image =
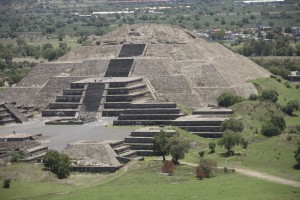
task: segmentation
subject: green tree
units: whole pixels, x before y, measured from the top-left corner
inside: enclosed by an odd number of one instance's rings
[[[234,93],[229,92],[225,92],[221,94],[217,99],[217,101],[219,106],[228,107],[232,105],[241,101],[242,101],[242,98],[239,96],[232,94]]]
[[[271,90],[263,90],[261,95],[260,98],[261,100],[266,101],[270,101],[274,103],[277,101],[279,95],[277,91],[275,90],[269,89]]]
[[[161,156],[163,157],[163,161],[166,161],[165,156],[169,154],[168,141],[169,138],[168,137],[167,133],[161,130],[159,134],[154,136],[153,144],[154,146],[154,151],[155,155]]]
[[[229,155],[233,155],[234,153],[234,151],[232,150],[235,146],[240,144],[241,140],[241,135],[238,133],[231,130],[227,130],[223,133],[223,137],[220,139],[218,144],[221,146],[225,146],[223,147],[227,150],[226,154]]]
[[[215,142],[210,142],[209,144],[209,148],[213,154],[215,152],[216,144]]]
[[[45,167],[50,169],[51,171],[56,173],[58,168],[59,154],[59,152],[55,150],[49,150],[46,154],[43,160],[43,162]]]
[[[237,132],[242,132],[244,128],[243,124],[241,120],[233,119],[235,118],[232,118],[228,119],[222,122],[221,129],[223,131],[227,130],[231,130]]]
[[[170,149],[170,153],[172,156],[172,160],[174,164],[179,164],[178,160],[181,159],[183,159],[185,155],[188,151],[190,146],[188,142],[182,138],[178,136],[174,137],[169,138],[168,145],[168,149]]]

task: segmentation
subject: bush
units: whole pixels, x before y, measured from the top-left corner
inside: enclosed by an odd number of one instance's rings
[[[278,92],[275,90],[266,90],[262,91],[262,93],[260,97],[261,100],[266,101],[270,101],[275,103],[277,101],[278,97]]]
[[[163,162],[165,163],[164,164],[162,168],[162,172],[165,173],[170,174],[170,175],[174,173],[174,165],[172,161],[167,160]]]
[[[198,152],[199,155],[202,159],[204,157],[205,151],[202,151]]]
[[[242,121],[232,118],[231,117],[230,119],[223,121],[221,126],[221,130],[223,131],[227,130],[231,130],[237,132],[242,132],[244,128]]]
[[[203,168],[199,166],[197,166],[196,169],[196,177],[200,179],[201,181],[205,176],[205,174]]]
[[[211,178],[213,176],[213,172],[217,169],[217,163],[215,161],[208,159],[201,159],[199,166],[196,169],[196,177],[200,178],[201,180],[203,177],[207,178]]]
[[[69,169],[71,164],[70,158],[65,154],[61,154],[57,151],[53,150],[49,150],[45,156],[43,160],[43,162],[45,167],[50,169],[51,171],[57,175],[57,177],[61,179],[64,178],[68,177],[69,173]]]
[[[277,127],[282,131],[286,128],[286,124],[284,118],[281,116],[272,116],[271,119],[271,123]]]
[[[282,110],[289,115],[292,115],[294,111],[300,110],[299,109],[299,102],[295,100],[292,100],[288,102],[286,106],[284,106]]]
[[[243,149],[247,149],[249,143],[248,140],[244,139],[246,138],[241,138],[241,144]]]
[[[250,94],[249,99],[249,100],[253,100],[253,101],[258,99],[258,95],[256,94]]]
[[[3,184],[3,188],[10,188],[11,179],[4,179]]]
[[[209,144],[209,148],[213,154],[215,152],[216,144],[215,142],[210,142]]]
[[[300,164],[300,142],[298,142],[298,146],[296,151],[295,152],[295,156],[294,156],[298,164]]]
[[[266,122],[268,123],[263,124],[262,129],[262,134],[268,137],[275,136],[279,135],[281,132],[280,128],[279,128],[272,123],[270,122]]]
[[[21,160],[23,157],[21,153],[19,152],[13,152],[11,155],[11,162],[17,162],[21,161]]]
[[[217,99],[218,104],[219,106],[228,107],[234,105],[234,104],[242,101],[242,97],[235,95],[229,92],[225,92],[221,94]]]

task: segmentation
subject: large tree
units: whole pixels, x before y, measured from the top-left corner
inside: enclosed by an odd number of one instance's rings
[[[169,154],[168,141],[168,136],[166,132],[162,131],[159,131],[161,132],[157,135],[155,135],[153,142],[154,147],[154,151],[155,155],[161,156],[163,157],[163,161],[166,161],[165,156]]]
[[[242,137],[241,137],[240,133],[235,132],[231,130],[226,130],[223,135],[223,136],[219,142],[219,145],[222,146],[227,150],[226,154],[229,155],[234,154],[234,151],[232,150],[235,146],[240,144],[241,140]]]

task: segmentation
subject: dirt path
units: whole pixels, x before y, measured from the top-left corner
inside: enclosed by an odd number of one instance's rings
[[[236,172],[241,174],[258,178],[272,182],[277,183],[278,183],[291,186],[300,188],[300,182],[284,178],[267,174],[265,173],[255,171],[243,168],[234,168]],[[184,162],[180,162],[181,164],[185,164],[191,166],[197,166],[197,164],[193,163]],[[220,169],[223,169],[221,166]]]

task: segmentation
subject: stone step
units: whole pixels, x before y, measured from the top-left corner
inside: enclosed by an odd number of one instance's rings
[[[4,113],[1,113],[0,115],[0,119],[7,118],[7,117],[11,117],[11,113],[6,113],[8,112]]]
[[[140,156],[153,156],[154,155],[154,151],[152,150],[136,150],[137,155]]]
[[[134,109],[131,108],[124,110],[123,114],[178,114],[180,113],[180,109],[176,108],[144,108]]]
[[[123,114],[124,109],[105,109],[103,110],[102,111],[102,116],[108,117],[113,116],[119,116],[122,112]]]
[[[56,96],[56,102],[79,102],[81,98],[81,95],[64,95],[60,96]]]
[[[226,115],[233,114],[233,110],[224,108],[203,108],[205,109],[194,110],[192,114],[195,115]]]
[[[84,89],[86,84],[87,83],[70,83],[70,88],[73,89]]]
[[[129,144],[132,143],[153,143],[153,138],[151,137],[126,137],[125,139],[125,143]]]
[[[26,159],[22,159],[24,160],[22,161],[29,162],[37,160],[40,160],[45,156],[47,152],[44,152],[40,153],[40,154],[25,158]]]
[[[153,150],[153,143],[131,143],[127,145],[130,145],[130,149],[133,150]]]
[[[115,141],[111,143],[109,143],[112,148],[119,147],[117,146],[122,146],[124,144],[124,140],[118,140],[120,141]]]
[[[104,105],[104,109],[124,109],[128,108],[131,103],[130,101],[126,102],[105,102]]]
[[[126,152],[118,155],[121,157],[128,157],[126,158],[130,157],[134,157],[137,156],[137,152],[132,150]]]
[[[206,119],[200,120],[200,119],[197,121],[192,121],[184,120],[186,121],[181,120],[177,120],[173,121],[172,125],[175,126],[221,126],[222,122],[227,118],[220,119],[218,120],[214,119],[210,119],[208,118]]]
[[[141,83],[142,83],[143,79],[144,78],[135,78],[137,79],[132,79],[127,81],[117,82],[110,82],[109,84],[109,88],[116,88],[127,87]]]
[[[104,77],[128,77],[129,73],[131,70],[132,64],[133,66],[134,59],[111,59],[109,63],[106,71]]]
[[[49,109],[78,109],[78,106],[82,104],[78,102],[54,102],[49,104]]]
[[[219,132],[221,131],[221,127],[219,126],[179,126],[179,128],[183,129],[190,132]]]
[[[106,98],[106,102],[119,102],[126,101],[124,102],[132,101],[136,99],[144,96],[150,94],[150,92],[148,91],[143,91],[141,92],[137,92],[126,95],[107,95]]]
[[[113,148],[114,150],[118,155],[126,152],[130,150],[130,146],[128,145],[124,145],[117,147]]]
[[[139,109],[154,108],[175,108],[178,106],[174,103],[134,103],[132,104],[131,104],[129,108],[134,109]]]
[[[146,85],[142,83],[137,84],[126,87],[114,88],[110,88],[106,91],[109,92],[106,94],[110,95],[123,94],[128,94],[133,92],[140,91],[146,89]]]
[[[51,110],[47,109],[49,110],[43,110],[42,112],[42,116],[45,117],[59,116],[64,117],[75,117],[76,113],[80,111],[76,109],[61,109]]]
[[[118,120],[173,120],[178,118],[179,117],[183,116],[183,114],[121,114],[118,118]]]
[[[38,147],[34,147],[26,150],[28,152],[26,153],[32,154],[39,151],[43,151],[48,150],[48,147],[46,146],[36,146]]]
[[[190,132],[193,134],[206,138],[219,138],[223,136],[223,133],[221,132]]]
[[[114,126],[120,126],[133,125],[137,125],[154,126],[158,126],[165,125],[163,126],[172,125],[173,120],[117,120],[113,121],[113,123]]]
[[[63,95],[82,95],[82,94],[84,90],[82,89],[64,89],[63,91]]]
[[[15,119],[14,119],[10,117],[11,118],[1,119],[0,121],[0,125],[2,125],[15,122]]]
[[[130,135],[130,136],[135,137],[141,137],[143,138],[148,137],[152,138],[157,135],[160,134],[160,131],[132,131]],[[175,133],[176,132],[172,130],[172,131],[165,130],[166,133],[170,136],[174,135]]]

